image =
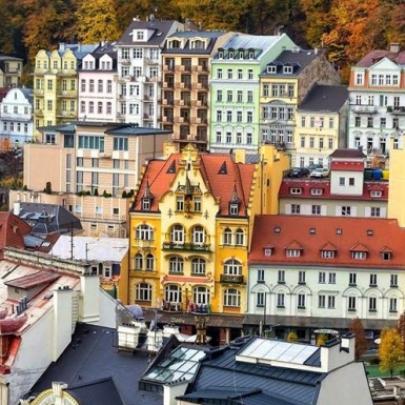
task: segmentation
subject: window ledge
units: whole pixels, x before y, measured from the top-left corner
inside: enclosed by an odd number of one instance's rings
[[[356,309],[352,309],[350,308],[349,307],[348,312],[356,312]]]

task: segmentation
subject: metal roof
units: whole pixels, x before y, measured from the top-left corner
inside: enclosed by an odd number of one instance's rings
[[[334,85],[323,85],[315,84],[307,94],[297,110],[302,111],[312,111],[335,112],[339,112],[344,104],[348,100],[349,94],[346,86]]]

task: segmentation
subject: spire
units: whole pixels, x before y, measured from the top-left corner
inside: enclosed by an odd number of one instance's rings
[[[231,198],[230,203],[238,204],[240,203],[240,199],[237,192],[236,182],[235,181],[232,194]]]
[[[185,195],[188,196],[192,196],[193,192],[193,188],[187,174],[186,173],[185,190]]]
[[[142,198],[145,199],[153,200],[154,197],[152,193],[151,192],[149,182],[147,178],[146,183],[146,185],[143,196]]]

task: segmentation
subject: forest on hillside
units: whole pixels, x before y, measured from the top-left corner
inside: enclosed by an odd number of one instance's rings
[[[330,60],[341,70],[343,77],[347,77],[350,65],[355,63],[371,49],[384,48],[391,42],[399,42],[405,46],[405,0],[89,0],[0,0],[0,52],[23,56],[28,62],[27,70],[37,51],[42,48],[52,48],[59,42],[80,41],[86,43],[118,39],[133,17],[146,18],[152,14],[158,19],[177,19],[181,21],[191,20],[201,29],[216,29],[245,32],[255,34],[272,34],[279,31],[287,33],[300,46],[325,47]]]

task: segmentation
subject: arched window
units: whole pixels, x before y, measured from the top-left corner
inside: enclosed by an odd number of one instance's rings
[[[227,228],[226,228],[223,233],[223,244],[226,245],[231,245],[232,243],[232,233],[231,229]]]
[[[199,258],[193,258],[192,261],[192,274],[195,275],[205,275],[206,269],[206,263],[204,259],[197,257]]]
[[[192,240],[194,244],[204,244],[205,240],[205,232],[203,227],[198,225],[194,227],[192,233]]]
[[[142,270],[143,268],[143,257],[141,253],[137,253],[135,256],[135,270]]]
[[[224,290],[224,306],[235,307],[240,307],[240,293],[237,289],[231,288]]]
[[[235,244],[243,246],[244,244],[244,231],[240,228],[236,230],[235,237]]]
[[[226,261],[224,265],[224,274],[229,275],[241,275],[242,273],[242,265],[239,261],[232,259],[227,261]]]
[[[154,256],[152,254],[148,254],[146,257],[146,270],[149,271],[153,271],[154,269]]]
[[[181,303],[181,289],[178,285],[172,284],[170,284],[165,286],[165,300],[170,303]]]
[[[196,286],[193,290],[193,298],[194,304],[203,305],[208,305],[210,296],[208,287],[203,286]]]
[[[185,243],[184,242],[184,227],[181,225],[177,224],[172,227],[171,234],[171,242],[181,244]]]
[[[152,228],[148,225],[142,224],[143,225],[139,225],[136,229],[136,236],[137,240],[140,240],[149,241],[153,240],[153,232]]]
[[[169,263],[169,272],[172,273],[178,273],[182,274],[183,273],[184,263],[184,259],[178,256],[174,256],[170,258]]]
[[[139,301],[149,301],[149,303],[152,299],[152,287],[150,284],[146,283],[140,283],[136,285],[136,300]]]

